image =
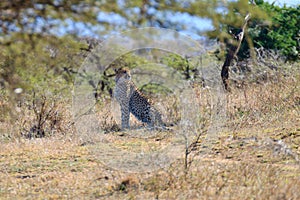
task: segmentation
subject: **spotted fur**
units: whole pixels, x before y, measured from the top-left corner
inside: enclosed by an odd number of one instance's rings
[[[144,123],[147,123],[150,127],[159,126],[163,126],[160,112],[156,109],[148,98],[140,91],[138,89],[135,85],[131,79],[130,71],[126,68],[122,68],[117,71],[115,79],[116,83],[114,92],[114,96],[119,103],[121,108],[122,129],[126,129],[130,127],[129,124],[130,113],[132,113],[136,118]]]

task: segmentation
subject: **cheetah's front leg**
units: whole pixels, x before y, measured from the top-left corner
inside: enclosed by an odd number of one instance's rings
[[[130,114],[129,110],[129,106],[127,104],[123,106],[121,106],[121,113],[122,127],[123,131],[124,129],[128,129],[130,128],[129,123]]]

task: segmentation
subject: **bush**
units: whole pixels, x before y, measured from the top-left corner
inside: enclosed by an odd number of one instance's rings
[[[18,123],[17,123],[19,130],[20,134],[26,138],[39,138],[47,136],[55,135],[57,133],[65,135],[73,130],[73,124],[71,115],[67,100],[59,97],[61,95],[57,95],[33,92],[25,102],[19,105],[19,114],[17,118]]]
[[[298,61],[300,58],[300,40],[299,36],[300,18],[300,4],[296,7],[280,7],[273,4],[275,3],[270,4],[261,0],[257,0],[256,3],[259,7],[271,17],[271,22],[268,22],[257,19],[253,20],[249,23],[248,35],[251,39],[255,48],[260,48],[262,47],[267,50],[273,50],[278,51],[284,56],[287,61]],[[245,41],[240,49],[239,56],[244,57],[249,56],[249,46]]]

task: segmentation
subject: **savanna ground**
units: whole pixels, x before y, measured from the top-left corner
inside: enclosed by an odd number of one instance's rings
[[[97,143],[83,141],[79,133],[72,132],[63,135],[57,134],[42,138],[27,139],[22,137],[1,138],[0,159],[0,199],[161,199],[300,199],[300,165],[299,161],[300,149],[300,79],[299,66],[293,66],[294,70],[290,73],[277,76],[260,82],[251,82],[233,87],[231,92],[227,94],[226,122],[225,126],[218,134],[217,140],[208,147],[201,146],[202,139],[206,135],[201,136],[189,155],[189,162],[186,169],[184,162],[184,150],[182,154],[182,158],[178,159],[169,166],[153,172],[137,173],[128,173],[109,168],[102,163],[98,156],[91,151]],[[118,132],[108,132],[109,137],[116,137],[120,140],[126,140],[126,135]],[[103,111],[102,119],[104,128],[110,127],[107,121],[109,111]],[[2,129],[17,125],[19,123],[8,125],[1,122]],[[162,141],[150,138],[149,141],[154,144]],[[197,86],[196,91],[205,93],[203,88]],[[201,94],[198,98],[204,98]]]

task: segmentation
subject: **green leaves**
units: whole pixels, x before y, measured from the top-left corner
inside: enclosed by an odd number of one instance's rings
[[[285,56],[287,60],[295,61],[300,59],[299,53],[300,51],[300,34],[299,30],[300,24],[300,6],[296,7],[285,7],[281,8],[272,4],[266,3],[259,1],[258,6],[262,8],[266,13],[271,16],[271,25],[265,25],[263,20],[259,19],[259,20],[252,21],[251,27],[249,29],[249,35],[254,42],[255,47],[264,47],[265,49],[276,50],[280,52]]]

